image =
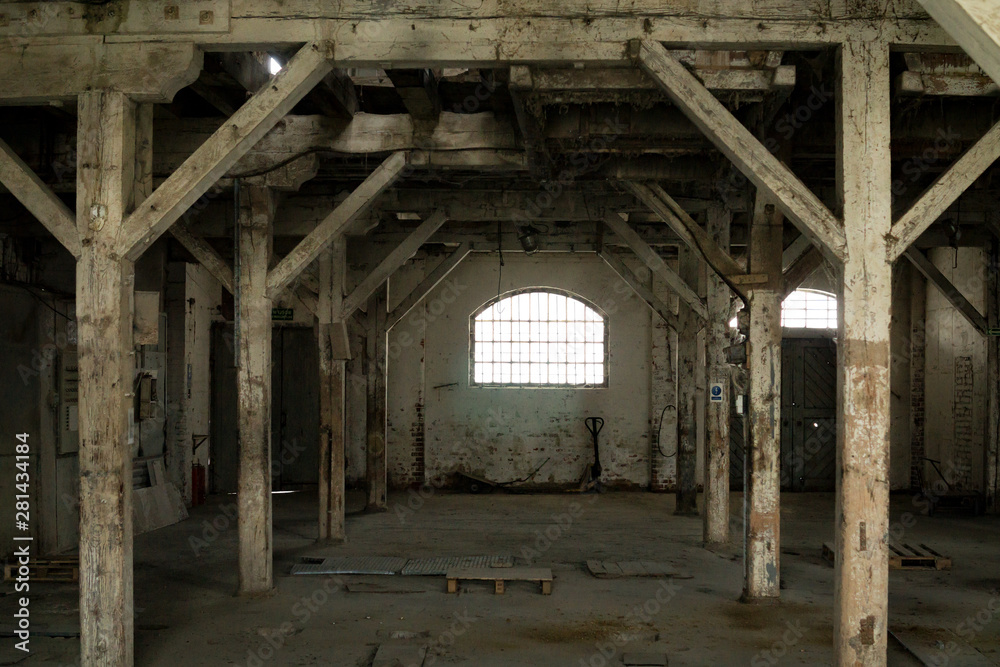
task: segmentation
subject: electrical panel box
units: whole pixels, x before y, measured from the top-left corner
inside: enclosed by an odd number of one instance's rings
[[[58,375],[57,379],[59,432],[58,449],[60,455],[75,453],[79,450],[78,422],[79,396],[79,378],[78,357],[76,349],[66,348],[59,356]]]

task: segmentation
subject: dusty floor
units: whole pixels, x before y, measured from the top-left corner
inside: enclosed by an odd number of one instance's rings
[[[620,664],[622,651],[668,653],[671,665],[815,665],[831,663],[832,569],[820,557],[821,542],[833,539],[832,494],[787,494],[783,495],[782,601],[773,607],[738,604],[742,563],[736,553],[713,553],[700,547],[701,519],[673,517],[673,496],[644,493],[610,493],[598,496],[554,495],[462,495],[437,492],[419,504],[409,493],[392,494],[389,513],[349,515],[347,544],[317,549],[313,494],[274,495],[275,594],[265,599],[236,599],[236,529],[225,508],[235,497],[215,497],[183,523],[138,537],[135,546],[136,664],[170,667],[208,665],[308,665],[369,666],[380,644],[417,644],[430,649],[425,665],[473,665],[480,667],[535,665],[595,666]],[[893,572],[891,576],[891,627],[958,628],[962,622],[980,615],[977,627],[964,638],[995,662],[1000,661],[1000,622],[991,611],[1000,596],[1000,517],[921,516],[908,496],[893,497],[893,520],[907,525],[905,540],[927,543],[955,558],[951,572]],[[506,552],[552,568],[556,578],[552,596],[541,596],[534,584],[512,583],[504,596],[494,596],[490,584],[465,584],[460,595],[448,595],[440,578],[393,577],[291,578],[289,567],[304,555],[475,555]],[[78,630],[75,587],[35,584],[32,600],[33,628],[58,632]],[[14,651],[9,636],[0,637],[0,665],[78,665],[78,639],[35,637],[30,657]],[[590,559],[668,561],[691,579],[594,579],[583,566]],[[11,584],[2,585],[0,630],[7,630],[14,605]],[[920,665],[890,638],[890,665]],[[364,592],[347,591],[350,583],[368,583]],[[733,495],[734,516],[739,516],[741,497]],[[214,520],[222,530],[205,529]]]

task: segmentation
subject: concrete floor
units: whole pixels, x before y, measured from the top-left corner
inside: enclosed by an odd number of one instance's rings
[[[215,497],[181,523],[135,539],[136,664],[145,666],[292,665],[369,666],[379,644],[424,644],[431,650],[424,664],[492,667],[521,665],[616,666],[623,651],[668,653],[671,665],[830,665],[834,570],[820,558],[821,543],[833,539],[833,494],[784,494],[782,512],[782,601],[769,607],[739,604],[742,565],[738,550],[711,553],[700,546],[701,519],[673,517],[673,496],[644,493],[609,493],[602,495],[465,495],[437,492],[419,503],[407,492],[390,495],[388,513],[349,515],[346,545],[316,548],[315,495],[306,493],[274,495],[275,594],[263,599],[236,599],[236,529],[225,508],[235,497]],[[924,542],[955,559],[951,572],[893,572],[891,576],[891,627],[957,628],[981,612],[979,630],[963,637],[995,662],[1000,660],[1000,625],[990,607],[1000,609],[1000,517],[921,516],[906,495],[893,497],[893,520],[907,527],[905,540]],[[475,555],[508,552],[554,570],[553,595],[541,596],[533,583],[509,583],[506,595],[495,597],[489,584],[464,584],[459,595],[446,595],[442,578],[393,577],[291,578],[289,568],[304,555],[381,555],[394,556]],[[34,630],[78,630],[76,587],[35,583],[31,594]],[[78,665],[78,639],[35,637],[27,660],[6,636],[0,644],[0,665]],[[583,567],[586,559],[667,561],[690,579],[594,579]],[[920,665],[890,638],[890,665]],[[0,605],[2,619],[10,619],[14,603],[11,584],[4,584]],[[367,592],[349,592],[343,584],[369,583]],[[737,517],[743,500],[734,494],[731,507]],[[361,495],[351,494],[349,509],[362,501]],[[214,520],[222,530],[205,529]]]

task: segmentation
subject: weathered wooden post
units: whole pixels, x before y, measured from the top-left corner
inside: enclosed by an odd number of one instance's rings
[[[81,247],[76,276],[79,368],[80,562],[81,664],[100,666],[133,665],[132,455],[128,424],[132,391],[133,357],[132,342],[134,265],[120,254],[119,236],[133,204],[135,137],[135,106],[123,93],[103,90],[82,93],[78,99],[77,224]]]
[[[747,444],[749,471],[745,505],[747,514],[745,523],[746,565],[743,600],[756,601],[780,597],[780,472],[781,366],[782,240],[783,218],[772,198],[758,191],[750,235],[750,271],[754,274],[767,274],[766,282],[755,285],[749,292],[750,327],[748,356],[749,384],[749,440]]]
[[[697,454],[697,376],[705,370],[699,366],[698,334],[702,323],[691,308],[682,301],[679,306],[678,321],[680,325],[678,333],[677,393],[678,399],[677,416],[678,422],[676,515],[697,515],[697,481],[696,476]],[[679,273],[682,280],[697,289],[702,268],[698,256],[686,247],[680,247],[679,252]]]
[[[319,540],[345,540],[345,488],[344,465],[346,388],[345,383],[345,361],[350,355],[345,323],[340,320],[345,266],[345,241],[341,238],[334,241],[331,248],[320,257],[320,288],[317,336],[319,345],[320,375]]]
[[[726,354],[729,338],[730,289],[715,271],[708,271],[707,287],[708,329],[706,356],[707,368],[706,416],[707,434],[704,461],[704,515],[703,538],[707,544],[720,544],[729,542],[729,489],[730,461],[729,453],[730,387],[730,369],[727,363]],[[707,229],[721,249],[728,252],[729,242],[730,212],[720,205],[713,205],[708,208]]]
[[[888,44],[880,40],[846,42],[840,49],[840,83],[837,100],[839,154],[837,172],[848,254],[843,264],[838,347],[838,490],[836,510],[835,627],[836,665],[885,666],[887,645],[889,480],[888,472],[890,409],[890,339],[892,266],[886,246],[891,230],[890,87]]]
[[[271,438],[271,314],[272,302],[267,290],[268,269],[271,256],[274,199],[269,187],[250,186],[242,189],[240,194],[237,299],[239,339],[237,382],[238,400],[239,462],[238,488],[239,588],[240,594],[258,594],[270,591],[273,586],[272,557]]]

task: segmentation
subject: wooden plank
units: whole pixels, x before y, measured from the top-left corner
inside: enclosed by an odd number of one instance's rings
[[[175,223],[170,229],[171,234],[190,252],[201,265],[205,267],[214,278],[219,281],[223,288],[232,294],[234,290],[234,276],[233,271],[228,262],[222,258],[218,252],[203,239],[193,234],[185,223]]]
[[[127,220],[120,242],[120,252],[134,262],[152,242],[166,230],[271,129],[331,68],[327,44],[310,43],[305,45],[273,79],[269,85],[262,89],[249,100],[175,171],[155,192],[137,207]]]
[[[946,30],[995,82],[1000,82],[1000,13],[992,0],[918,0],[924,9]]]
[[[392,154],[339,205],[323,220],[290,252],[268,273],[268,293],[272,295],[279,293],[309,264],[314,260],[328,243],[342,232],[372,205],[375,199],[399,177],[406,165],[406,153],[398,152]]]
[[[741,266],[727,253],[718,248],[713,239],[661,188],[654,184],[642,184],[625,180],[624,185],[628,189],[667,224],[693,252],[697,253],[729,286],[734,292],[746,301],[748,292],[733,278],[746,273]]]
[[[390,252],[383,261],[376,266],[343,301],[340,312],[335,319],[344,320],[351,316],[357,308],[371,296],[378,287],[387,281],[389,277],[416,253],[420,248],[448,219],[447,213],[443,210],[438,210],[421,223],[404,241]]]
[[[400,321],[421,301],[447,277],[463,260],[469,253],[472,247],[470,243],[463,242],[416,286],[387,316],[387,329],[391,329]]]
[[[618,213],[607,212],[604,217],[604,223],[631,248],[633,252],[683,300],[702,321],[707,320],[708,312],[705,302],[674,270],[670,268],[658,253],[642,240],[638,234]]]
[[[74,214],[69,208],[11,149],[6,142],[0,139],[0,181],[21,203],[75,258],[79,258],[81,250],[79,237]]]
[[[598,254],[605,262],[653,311],[658,314],[667,326],[674,331],[678,331],[678,318],[664,302],[627,267],[620,258],[606,249],[602,249]]]
[[[894,238],[890,246],[890,260],[894,261],[906,251],[918,237],[926,231],[961,195],[970,186],[1000,157],[1000,122],[996,122],[991,129],[948,168],[892,226],[892,234]]]
[[[816,246],[811,247],[793,262],[783,274],[782,294],[781,298],[784,300],[818,269],[827,261]]]
[[[897,78],[895,87],[898,95],[926,96],[981,97],[987,96],[994,97],[1000,94],[1000,87],[987,76],[971,74],[948,74],[909,71],[901,73]]]
[[[808,234],[815,244],[827,250],[833,258],[842,261],[846,255],[846,242],[842,226],[824,204],[744,126],[691,74],[659,44],[651,40],[645,39],[634,45],[639,65],[658,82],[669,97],[741,171],[753,183],[773,196],[784,213],[803,233]]]
[[[937,288],[945,297],[982,336],[988,336],[988,329],[985,317],[966,298],[941,272],[920,250],[911,247],[903,254],[927,280]]]
[[[937,667],[943,665],[950,667],[995,667],[995,663],[950,630],[942,627],[893,627],[890,632],[908,651],[929,667]]]

